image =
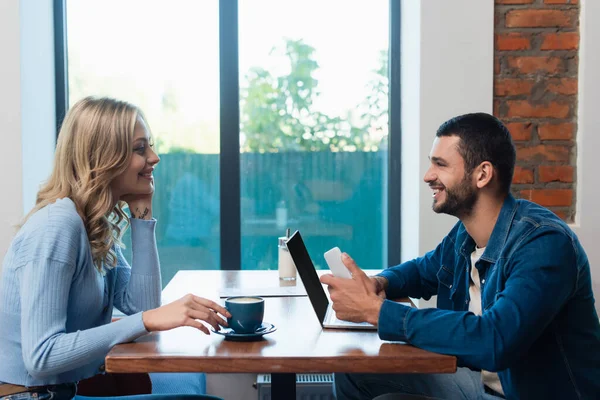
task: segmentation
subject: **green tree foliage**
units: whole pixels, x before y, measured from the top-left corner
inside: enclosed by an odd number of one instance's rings
[[[367,145],[371,145],[371,149],[364,149],[374,151],[378,150],[379,145],[383,145],[387,139],[388,131],[388,106],[389,102],[388,53],[385,49],[380,52],[378,66],[375,76],[368,84],[369,94],[363,103],[359,107],[362,111],[360,120],[362,121],[360,131],[367,134],[370,140],[364,140]]]
[[[383,51],[379,61],[381,65],[376,72],[376,78],[369,83],[370,94],[362,104],[357,105],[356,110],[361,114],[355,117],[351,112],[346,118],[332,117],[314,109],[314,101],[321,94],[318,90],[318,80],[314,78],[314,73],[320,67],[314,58],[315,49],[301,40],[286,40],[284,53],[289,63],[289,73],[275,77],[268,71],[263,68],[253,67],[246,76],[247,85],[242,91],[241,115],[242,151],[253,152],[310,151],[377,151],[381,141],[387,134],[387,53]]]

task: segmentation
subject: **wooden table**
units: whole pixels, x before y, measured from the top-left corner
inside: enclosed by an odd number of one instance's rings
[[[353,331],[322,328],[306,296],[298,297],[265,297],[265,321],[276,325],[276,331],[255,342],[231,342],[216,334],[206,335],[194,328],[184,327],[165,332],[153,333],[140,338],[134,342],[115,346],[106,357],[106,371],[116,373],[143,372],[266,373],[272,373],[272,399],[295,399],[295,373],[452,373],[456,371],[456,358],[425,351],[400,342],[394,343],[380,340],[375,331]],[[167,303],[191,293],[223,302],[218,296],[219,289],[227,287],[254,288],[281,285],[276,271],[179,271],[163,291],[163,302]]]

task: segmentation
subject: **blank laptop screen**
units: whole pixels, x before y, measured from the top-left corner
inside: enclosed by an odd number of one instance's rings
[[[320,322],[322,325],[325,318],[329,302],[305,245],[299,231],[296,231],[286,242],[288,249],[293,260],[307,292],[308,296]]]

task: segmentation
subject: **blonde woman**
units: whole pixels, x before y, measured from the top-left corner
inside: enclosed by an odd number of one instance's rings
[[[4,259],[0,292],[0,380],[0,398],[70,399],[74,397],[77,382],[99,373],[107,353],[114,345],[131,341],[149,332],[166,330],[182,326],[192,326],[208,334],[209,330],[200,320],[220,330],[219,325],[226,326],[227,311],[215,302],[191,295],[161,307],[161,278],[154,230],[156,222],[152,213],[152,198],[154,191],[153,171],[160,159],[153,149],[147,123],[141,111],[128,103],[107,98],[86,98],[74,105],[66,116],[59,135],[52,174],[38,194],[36,204],[14,239]],[[129,266],[121,252],[122,226],[127,223],[131,226],[133,267]],[[114,306],[128,316],[110,324]],[[130,211],[130,217],[123,211],[126,204]]]

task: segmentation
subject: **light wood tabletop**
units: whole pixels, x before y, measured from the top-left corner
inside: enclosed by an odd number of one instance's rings
[[[115,346],[106,358],[106,371],[118,373],[137,372],[199,372],[240,373],[245,372],[278,374],[347,372],[364,373],[450,373],[456,372],[456,358],[419,349],[401,342],[393,343],[380,340],[376,331],[357,331],[322,328],[307,296],[288,297],[265,297],[265,321],[275,325],[277,330],[254,342],[232,342],[217,334],[206,335],[196,329],[185,327],[147,335],[134,342]],[[259,293],[259,289],[290,285],[279,281],[277,271],[179,271],[163,291],[163,302],[168,303],[190,293],[213,299],[223,304],[225,300],[219,298],[220,289],[232,287]]]

